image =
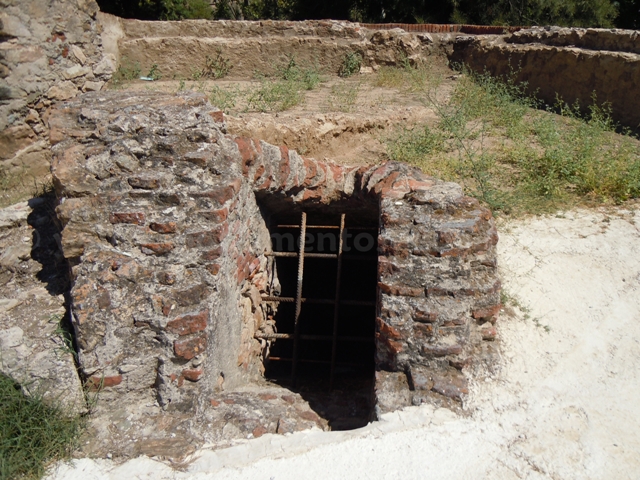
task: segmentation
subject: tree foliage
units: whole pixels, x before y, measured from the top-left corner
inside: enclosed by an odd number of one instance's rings
[[[209,0],[97,0],[103,11],[128,18],[173,20],[187,18],[254,19],[339,19],[373,23],[390,22],[413,23],[456,23],[498,25],[550,25],[588,27],[603,27],[640,28],[640,0],[442,0],[438,1],[422,0],[325,0],[321,2],[311,2],[304,0],[214,0],[211,7]]]
[[[550,25],[584,27],[611,27],[618,12],[617,6],[607,0],[484,0],[454,0],[453,20],[457,23],[482,24],[489,25],[516,25],[520,26],[541,25]]]
[[[98,4],[103,12],[110,13],[125,18],[133,18],[147,20],[175,20],[201,18],[206,19],[213,18],[213,10],[207,0],[98,0]]]

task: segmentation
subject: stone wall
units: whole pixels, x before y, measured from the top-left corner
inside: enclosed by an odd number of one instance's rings
[[[50,154],[48,147],[47,117],[49,113],[49,107],[57,101],[69,99],[81,92],[100,90],[116,68],[114,57],[103,55],[99,23],[95,20],[99,5],[93,0],[2,0],[0,4],[2,11],[0,15],[0,173],[13,184],[33,185],[34,179],[39,182],[48,175]]]
[[[408,379],[407,387],[431,395],[461,399],[466,391],[462,370],[475,358],[483,358],[495,336],[494,324],[499,308],[499,283],[496,272],[496,232],[490,212],[463,194],[459,185],[437,181],[406,165],[393,163],[370,167],[345,167],[301,157],[296,152],[255,140],[227,136],[222,113],[197,94],[174,96],[151,93],[110,92],[88,94],[58,106],[50,119],[54,180],[61,202],[57,213],[65,225],[62,236],[63,252],[73,265],[72,309],[80,354],[80,366],[90,386],[102,388],[105,401],[121,401],[122,396],[154,390],[161,404],[184,409],[222,389],[236,387],[260,378],[264,343],[254,338],[256,332],[272,332],[267,304],[259,297],[273,293],[269,233],[254,196],[270,197],[298,209],[333,208],[349,200],[368,199],[380,202],[376,368]],[[380,379],[376,390],[382,398],[389,385]],[[386,403],[381,410],[397,408],[403,403]]]
[[[584,107],[592,103],[592,93],[596,94],[598,103],[610,102],[615,120],[636,130],[640,125],[640,97],[633,92],[640,91],[640,50],[637,31],[594,29],[564,29],[552,27],[548,29],[539,28],[524,30],[506,36],[458,37],[454,43],[450,60],[468,65],[472,70],[482,73],[486,71],[495,76],[506,76],[515,71],[515,80],[528,82],[528,90],[549,105],[556,104],[556,93],[566,102],[573,104],[576,100]]]
[[[337,74],[347,52],[357,52],[363,57],[365,66],[397,64],[402,57],[418,62],[435,52],[442,41],[458,34],[408,33],[401,29],[386,30],[368,29],[360,24],[334,20],[297,22],[289,21],[226,21],[188,20],[177,22],[154,22],[122,19],[102,13],[99,17],[103,23],[110,25],[104,41],[118,45],[119,63],[130,68],[138,64],[144,73],[156,63],[165,78],[192,78],[193,73],[203,69],[207,56],[215,58],[218,53],[229,59],[232,67],[228,78],[251,78],[257,73],[272,74],[276,66],[286,63],[291,54],[300,65],[317,65],[322,72],[329,74]]]

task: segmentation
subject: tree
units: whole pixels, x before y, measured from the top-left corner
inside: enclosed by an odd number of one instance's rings
[[[468,0],[454,0],[454,10],[452,20],[458,23],[529,26],[534,25],[551,25],[585,27],[612,27],[619,8],[608,0]]]

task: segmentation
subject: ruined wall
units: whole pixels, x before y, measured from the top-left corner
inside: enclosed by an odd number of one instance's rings
[[[640,91],[640,48],[638,44],[638,31],[590,29],[563,29],[552,27],[547,30],[540,28],[524,30],[506,36],[496,37],[457,37],[450,60],[468,65],[471,69],[481,73],[485,71],[498,76],[508,76],[513,69],[517,82],[528,81],[528,90],[551,106],[556,103],[556,92],[565,102],[573,103],[577,100],[584,107],[591,104],[592,93],[596,93],[598,103],[608,102],[612,105],[614,119],[634,129],[640,125],[640,97],[634,93]]]
[[[320,70],[329,74],[337,74],[347,52],[359,52],[367,66],[396,64],[402,56],[418,62],[434,52],[442,39],[457,34],[408,33],[400,29],[379,31],[365,28],[359,24],[334,20],[297,22],[289,21],[226,21],[188,20],[177,22],[154,22],[122,19],[101,13],[100,19],[109,26],[109,33],[104,36],[111,44],[117,44],[120,64],[130,67],[138,64],[144,73],[156,63],[165,78],[189,78],[204,67],[207,56],[214,58],[220,52],[222,56],[229,59],[233,67],[228,78],[251,78],[257,73],[272,74],[276,66],[286,62],[292,54],[299,65],[317,65]]]
[[[49,174],[49,154],[46,121],[49,107],[57,101],[68,99],[82,92],[100,90],[115,70],[115,61],[113,57],[103,55],[100,36],[100,26],[96,19],[98,4],[92,0],[5,0],[0,3],[2,10],[0,17],[0,171],[10,182],[33,186],[34,179],[41,180]]]
[[[255,202],[254,194],[273,195],[303,209],[363,196],[380,201],[379,266],[379,312],[376,337],[377,367],[415,380],[407,387],[459,399],[467,392],[461,371],[473,357],[481,359],[495,336],[493,325],[499,308],[499,286],[495,263],[497,237],[490,212],[463,194],[459,185],[437,181],[404,164],[363,167],[344,167],[300,157],[296,152],[257,141],[225,135],[222,113],[197,94],[175,96],[152,93],[111,92],[88,94],[58,106],[50,121],[54,156],[52,166],[57,193],[62,199],[57,213],[65,225],[62,236],[63,252],[73,265],[72,311],[80,352],[80,365],[92,387],[105,387],[103,397],[108,403],[127,395],[154,391],[162,404],[189,405],[219,389],[241,385],[260,376],[262,343],[252,337],[257,330],[269,333],[272,326],[259,296],[271,294],[270,268],[265,255],[271,251],[269,234]],[[394,403],[384,408],[393,409],[408,403]],[[381,382],[378,391],[381,396],[386,388]]]

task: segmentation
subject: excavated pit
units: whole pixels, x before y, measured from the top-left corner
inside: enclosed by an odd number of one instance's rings
[[[375,333],[377,266],[377,243],[379,214],[377,202],[357,202],[332,204],[305,212],[305,228],[304,255],[299,324],[299,357],[296,362],[296,379],[292,379],[295,347],[296,299],[298,287],[299,256],[273,257],[273,281],[277,283],[279,296],[291,300],[267,302],[274,314],[275,330],[280,335],[290,333],[293,338],[275,338],[264,358],[265,377],[277,384],[295,389],[321,417],[326,419],[332,430],[355,428],[365,425],[372,419],[375,360]],[[261,210],[269,228],[273,251],[288,254],[300,252],[302,212],[300,208],[280,207],[264,198]],[[318,258],[315,254],[336,256],[336,258]],[[341,246],[341,221],[344,213],[344,224]],[[339,270],[338,252],[341,258]]]

